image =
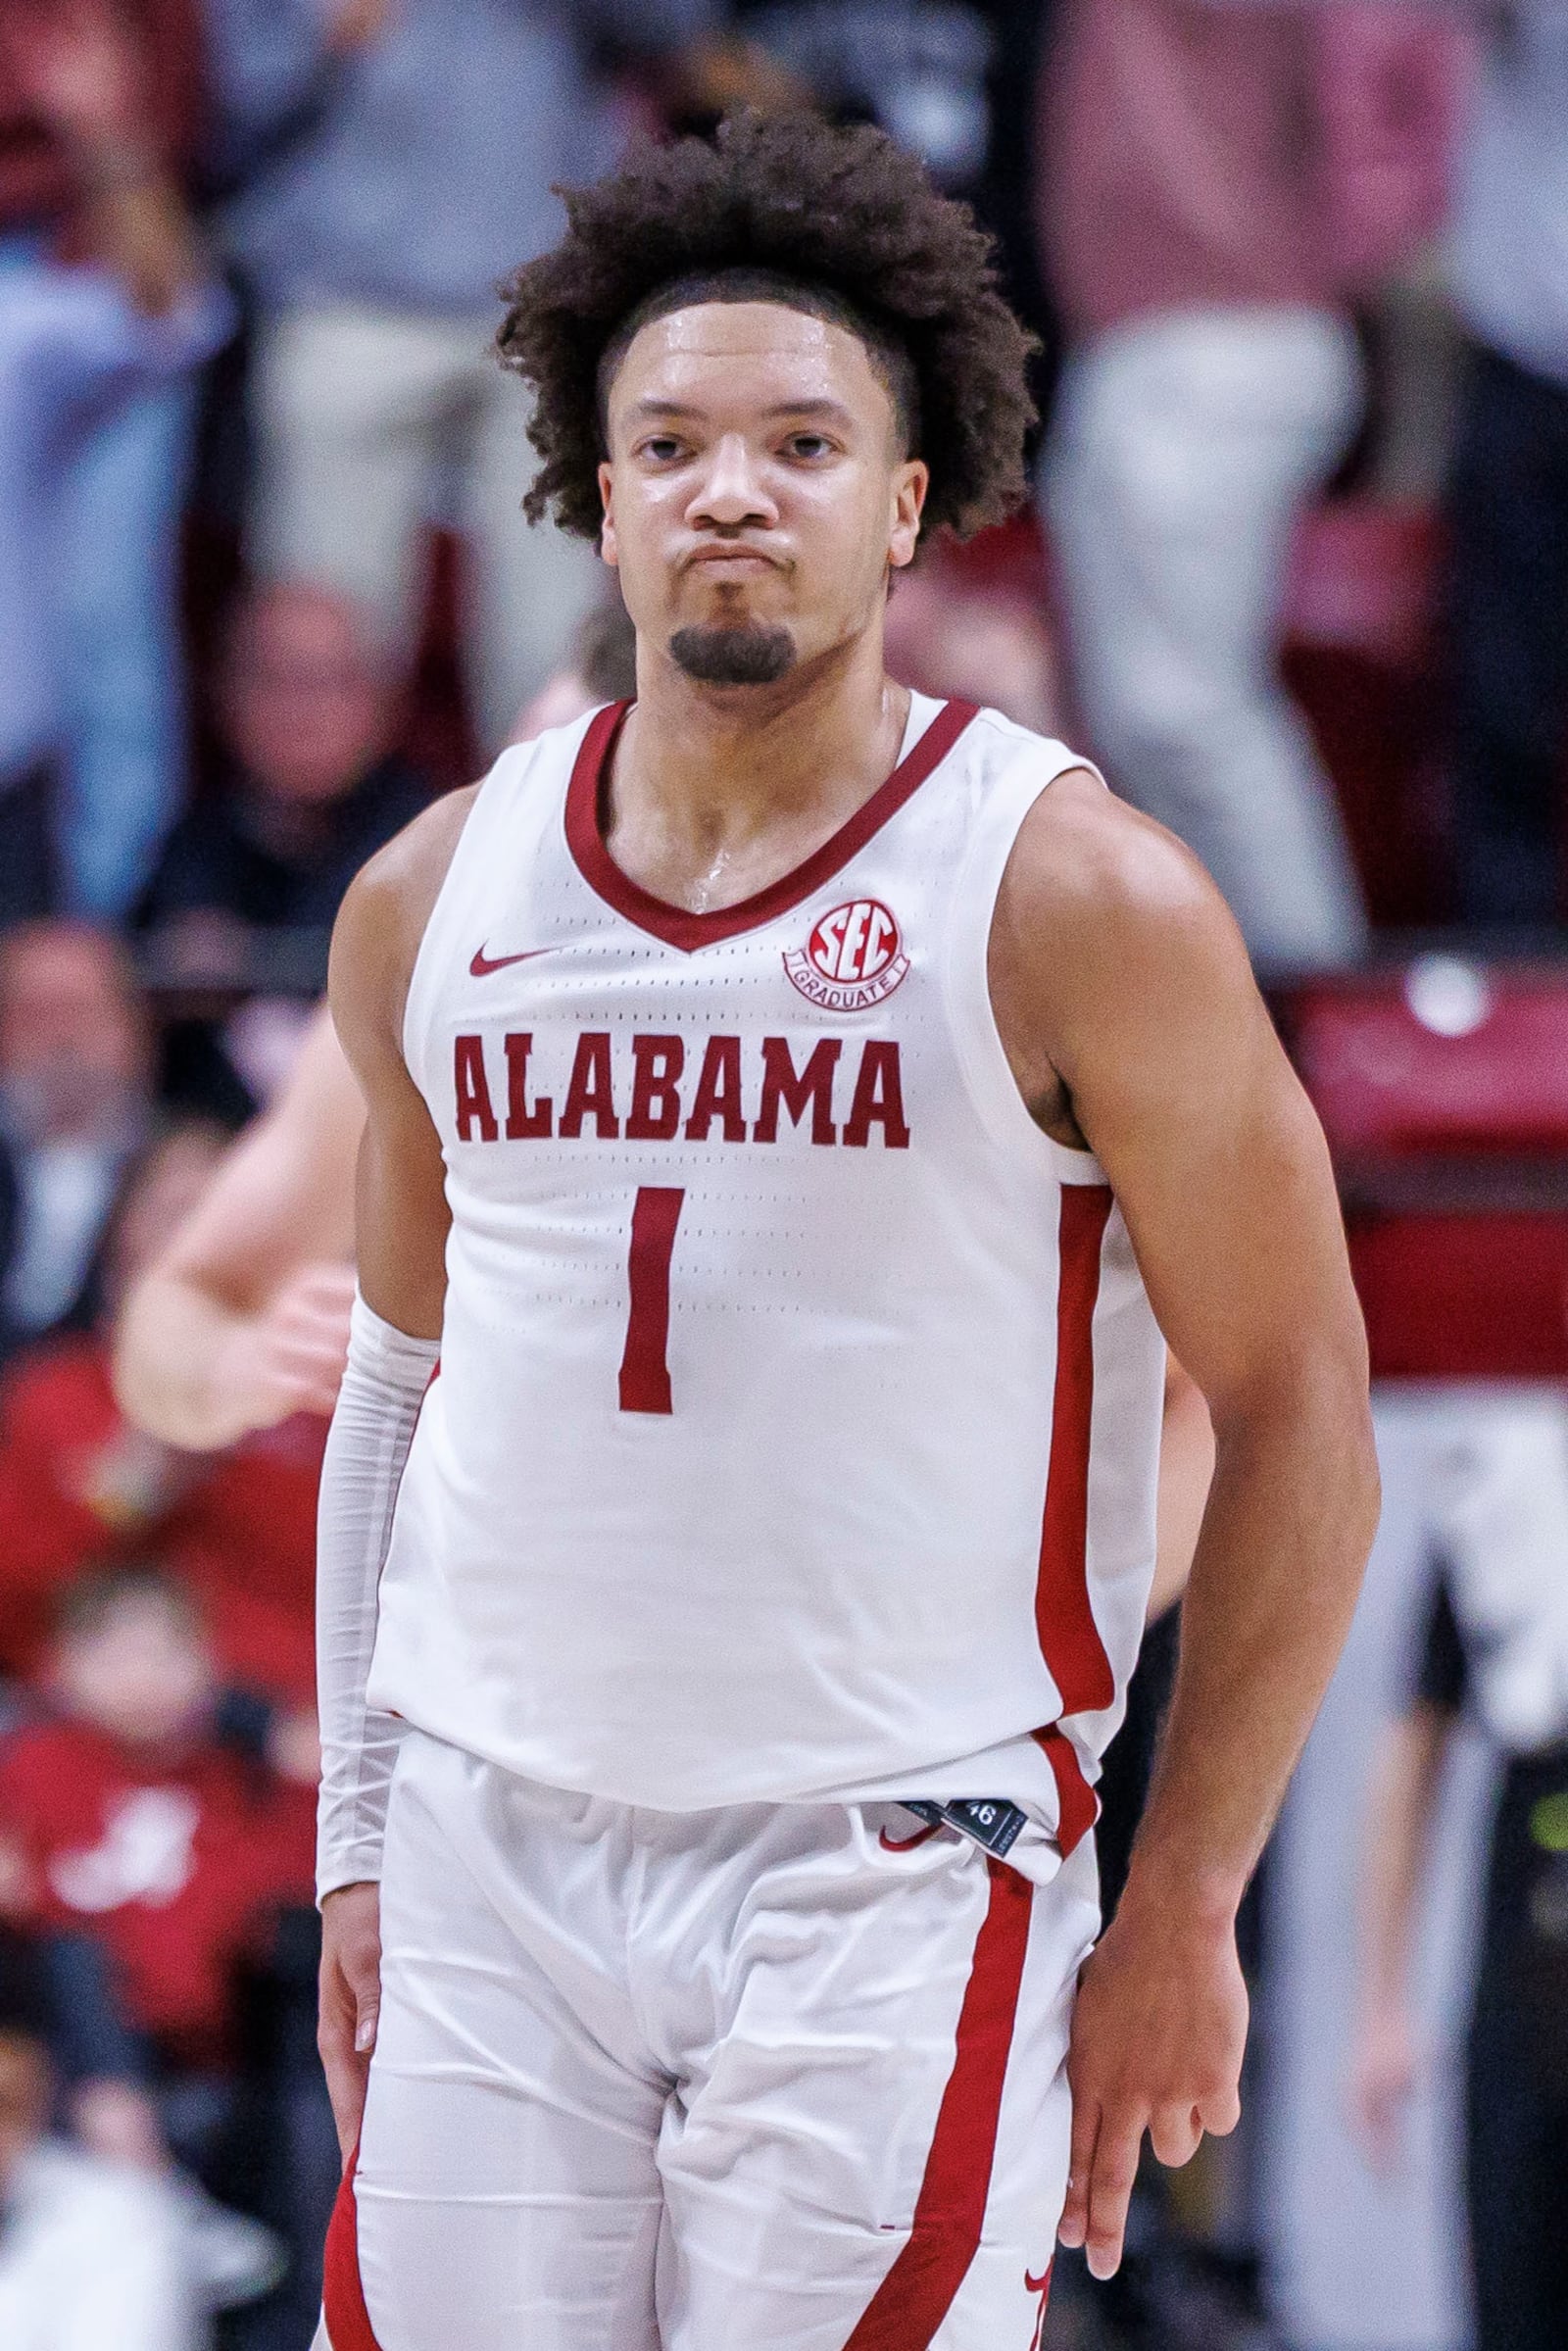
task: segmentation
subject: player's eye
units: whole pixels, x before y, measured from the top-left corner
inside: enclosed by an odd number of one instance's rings
[[[639,446],[638,454],[657,464],[670,463],[681,454],[682,444],[672,435],[652,435]]]
[[[833,444],[822,433],[803,432],[791,436],[786,446],[791,456],[807,462],[817,460],[831,453]]]

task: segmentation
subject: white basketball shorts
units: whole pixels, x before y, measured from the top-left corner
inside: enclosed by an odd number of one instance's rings
[[[345,2181],[328,2242],[325,2333],[335,2351],[1030,2351],[1039,2342],[1070,2145],[1065,2057],[1075,1978],[1099,1926],[1092,1839],[1040,1886],[949,1828],[924,1829],[898,1805],[751,1805],[675,1816],[543,1788],[412,1730],[404,1735],[392,1794],[382,1882],[382,2005],[357,2163]]]

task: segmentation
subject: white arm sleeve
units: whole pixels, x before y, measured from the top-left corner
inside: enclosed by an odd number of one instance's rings
[[[367,1690],[376,1628],[378,1585],[390,1539],[396,1499],[418,1413],[438,1357],[438,1343],[411,1338],[379,1318],[357,1295],[352,1311],[348,1362],[325,1448],[318,1504],[317,1608],[318,1690],[322,1756],[318,1837],[318,1899],[347,1884],[379,1879],[388,1791],[402,1727],[393,1717],[368,1708]]]

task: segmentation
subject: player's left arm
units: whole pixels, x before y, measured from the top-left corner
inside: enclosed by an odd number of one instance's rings
[[[1204,2131],[1234,2128],[1248,2003],[1235,1950],[1234,1919],[1347,1633],[1376,1519],[1378,1496],[1364,1340],[1325,1142],[1259,998],[1237,928],[1209,879],[1175,840],[1080,773],[1047,791],[1023,827],[1003,886],[992,941],[992,987],[1000,1027],[1024,1095],[1050,1130],[1077,1129],[1099,1156],[1122,1208],[1159,1324],[1209,1406],[1216,1461],[1187,1591],[1177,1689],[1118,1915],[1084,1972],[1072,2040],[1073,2150],[1062,2240],[1086,2244],[1097,2275],[1116,2267],[1142,2133],[1165,2162],[1185,2162]]]

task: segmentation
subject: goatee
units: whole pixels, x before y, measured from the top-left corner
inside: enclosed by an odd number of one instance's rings
[[[786,675],[796,661],[796,647],[788,628],[753,623],[732,626],[697,625],[681,628],[670,639],[669,652],[677,666],[694,681],[720,686],[760,686],[773,684]]]

